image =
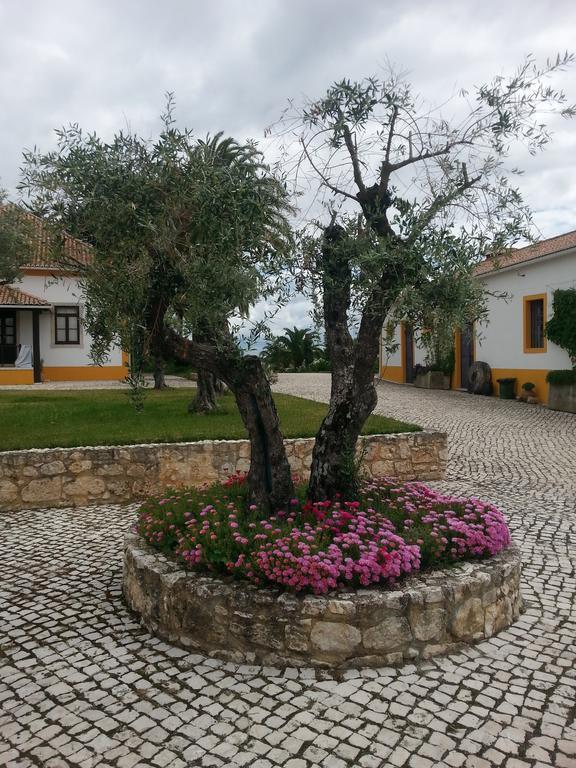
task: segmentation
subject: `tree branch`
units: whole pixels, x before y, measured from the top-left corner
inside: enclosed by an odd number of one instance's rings
[[[365,190],[365,186],[361,174],[357,151],[349,127],[344,123],[343,130],[342,128],[345,142],[352,162],[354,179],[358,189],[362,194]]]
[[[464,175],[464,181],[453,189],[451,192],[436,197],[431,203],[427,210],[420,219],[420,224],[416,226],[412,235],[408,238],[406,242],[413,243],[425,228],[443,208],[450,204],[482,179],[481,175],[472,178],[468,178],[467,171]]]
[[[303,139],[300,139],[303,149],[303,150],[310,164],[321,180],[324,185],[325,186],[335,193],[349,198],[357,202],[357,198],[353,195],[333,185],[328,179],[320,170],[313,161]]]

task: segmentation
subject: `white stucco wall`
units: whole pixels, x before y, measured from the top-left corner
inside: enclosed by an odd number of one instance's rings
[[[402,356],[401,333],[401,326],[397,325],[394,330],[393,339],[393,344],[397,345],[396,351],[389,353],[386,349],[386,323],[382,329],[381,340],[381,348],[380,365],[381,369],[387,366],[394,367],[403,365]],[[414,365],[424,365],[426,355],[426,351],[421,344],[419,332],[416,330],[414,334]]]
[[[553,290],[576,287],[576,248],[563,254],[519,265],[484,276],[482,280],[488,290],[497,293],[506,292],[509,297],[505,300],[490,296],[488,302],[488,323],[477,326],[476,359],[487,362],[494,369],[523,369],[544,370],[570,368],[571,364],[567,352],[547,340],[547,352],[524,353],[524,330],[523,297],[547,293],[547,319],[552,317]]]
[[[92,339],[81,324],[79,345],[58,345],[54,343],[55,328],[53,311],[42,311],[39,319],[40,341],[40,351],[44,366],[61,367],[87,366],[94,364],[90,355]],[[81,319],[83,315],[83,295],[77,279],[72,277],[58,278],[39,275],[24,275],[20,282],[14,284],[20,289],[35,296],[42,298],[56,306],[79,305]],[[28,311],[17,312],[17,343],[32,345],[32,313]],[[122,365],[122,351],[115,346],[110,352],[106,365],[117,366]]]
[[[396,345],[396,350],[392,352],[388,352],[386,348],[388,342],[385,324],[381,334],[380,359],[380,367],[381,369],[388,366],[402,366],[401,329],[398,324],[394,329],[394,333],[390,343]]]

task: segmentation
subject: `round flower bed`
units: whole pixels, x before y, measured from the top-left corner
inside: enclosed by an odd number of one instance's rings
[[[267,518],[246,503],[246,490],[240,476],[223,486],[167,494],[142,506],[135,531],[127,537],[124,588],[128,600],[150,629],[175,642],[231,658],[295,664],[385,664],[441,653],[455,643],[485,638],[511,623],[520,611],[520,562],[517,550],[510,546],[510,535],[502,514],[494,507],[479,500],[448,497],[417,483],[399,484],[388,479],[366,482],[353,502],[340,500],[310,504],[295,497],[287,509]]]

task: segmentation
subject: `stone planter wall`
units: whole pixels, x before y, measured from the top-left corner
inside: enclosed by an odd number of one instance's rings
[[[372,589],[333,593],[327,596],[302,596],[254,586],[245,582],[217,579],[186,571],[173,561],[149,548],[142,539],[130,532],[125,539],[123,590],[126,600],[151,632],[182,647],[201,651],[230,661],[295,666],[380,666],[427,658],[450,651],[462,643],[482,640],[509,626],[519,615],[521,607],[519,550],[513,547],[488,560],[468,562],[444,571],[440,570],[404,580],[394,590]]]
[[[417,373],[413,382],[415,387],[431,389],[435,389],[450,390],[450,376],[445,375],[442,371],[428,371],[425,373]]]
[[[576,413],[576,384],[559,384],[549,383],[548,408],[555,410]]]
[[[250,448],[247,440],[230,441],[206,441],[194,443],[154,444],[129,446],[15,451],[0,453],[0,511],[28,508],[54,507],[106,503],[125,503],[163,492],[166,487],[180,487],[203,484],[225,479],[235,471],[248,471]],[[369,476],[389,475],[404,480],[424,480],[441,479],[445,472],[447,455],[445,434],[436,432],[419,432],[402,434],[369,436],[360,439],[358,448],[363,454],[363,468]],[[309,470],[314,439],[287,439],[287,451],[293,471],[305,478]]]

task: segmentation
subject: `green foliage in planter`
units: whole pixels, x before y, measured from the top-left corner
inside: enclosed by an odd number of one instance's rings
[[[522,389],[528,392],[529,392],[535,389],[535,384],[531,382],[527,382],[523,384],[522,385]]]
[[[553,316],[548,322],[546,328],[546,335],[549,340],[566,350],[571,358],[573,365],[576,365],[576,288],[556,290],[553,296]]]
[[[546,377],[546,381],[550,384],[561,385],[576,385],[576,369],[567,369],[565,370],[553,370],[549,371]]]

